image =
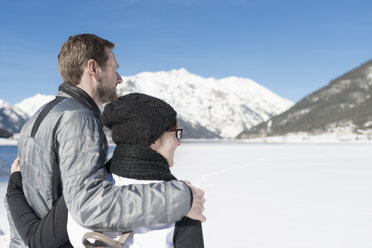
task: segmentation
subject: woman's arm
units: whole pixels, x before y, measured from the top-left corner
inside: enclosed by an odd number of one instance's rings
[[[10,175],[7,191],[7,200],[13,220],[18,232],[25,243],[31,248],[38,247],[36,248],[51,247],[72,247],[69,241],[67,231],[67,208],[63,196],[59,199],[49,213],[42,219],[35,213],[28,203],[23,193],[22,186],[22,179],[20,171],[16,171]]]
[[[187,248],[191,247],[196,248],[204,248],[204,243],[201,223],[200,221],[194,220],[187,217],[183,217],[180,221],[176,222],[175,226],[175,230],[173,240],[174,244],[174,248]]]

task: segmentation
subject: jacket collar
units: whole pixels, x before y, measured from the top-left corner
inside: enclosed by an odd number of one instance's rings
[[[98,118],[101,116],[101,112],[99,108],[92,98],[83,90],[80,88],[73,85],[69,83],[63,82],[59,87],[59,91],[62,91],[76,100],[84,106],[91,110]]]

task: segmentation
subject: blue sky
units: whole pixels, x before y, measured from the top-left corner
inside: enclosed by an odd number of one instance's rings
[[[72,1],[20,0],[5,0],[0,2],[0,98],[13,104],[38,93],[55,94],[58,86],[62,81],[58,71],[57,56],[61,46],[69,35],[80,33],[94,33],[118,44],[115,51],[120,67],[118,72],[122,75],[133,75],[143,71],[155,71],[185,68],[190,72],[206,77],[220,78],[230,76],[246,77],[252,79],[276,93],[293,101],[298,101],[308,94],[328,84],[331,80],[356,67],[372,58],[372,1],[352,0],[348,1],[336,0],[232,0],[228,1],[192,0],[110,0]]]

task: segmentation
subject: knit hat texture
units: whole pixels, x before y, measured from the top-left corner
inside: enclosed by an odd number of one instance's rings
[[[105,106],[101,119],[103,124],[112,130],[112,139],[117,144],[127,144],[145,147],[147,147],[154,143],[161,135],[175,124],[177,113],[171,106],[162,100],[145,94],[137,93],[133,93],[119,97]]]

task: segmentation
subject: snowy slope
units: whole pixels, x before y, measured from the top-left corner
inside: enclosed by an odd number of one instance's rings
[[[22,110],[15,106],[8,103],[0,99],[0,128],[12,133],[18,133],[23,125],[26,121],[28,119],[28,115],[22,111]]]
[[[42,95],[43,94],[38,94],[34,96],[25,99],[19,103],[12,105],[0,99],[0,128],[12,133],[19,133],[23,125],[29,118],[31,116],[42,106],[54,98],[54,96]]]
[[[241,138],[249,138],[263,136],[283,135],[291,133],[305,132],[311,134],[331,133],[348,134],[368,134],[372,132],[372,60],[371,60],[331,81],[328,85],[310,94],[296,104],[287,111],[270,119],[269,121],[262,123],[239,136]]]
[[[133,76],[123,77],[123,83],[118,86],[118,95],[123,95],[132,92],[140,92],[155,96],[165,100],[175,108],[182,123],[190,128],[205,128],[204,132],[213,133],[215,137],[232,138],[241,132],[286,110],[294,104],[290,101],[279,96],[253,81],[245,78],[231,77],[219,79],[211,78],[206,78],[193,74],[182,68],[177,70],[154,72],[144,72]],[[203,137],[203,132],[201,132],[199,137]]]
[[[283,145],[273,144],[251,144],[227,142],[216,143],[183,143],[175,152],[175,166],[171,169],[177,178],[186,179],[205,190],[206,204],[205,202],[207,220],[203,225],[205,247],[220,248],[370,248],[372,243],[372,201],[371,192],[372,186],[371,145],[353,144],[287,144]],[[0,229],[8,235],[9,229],[4,206],[0,204]],[[7,180],[0,177],[0,199],[4,199]],[[0,236],[0,247],[9,247],[9,236]]]
[[[37,95],[27,98],[26,98],[20,102],[14,105],[17,107],[27,114],[30,117],[42,106],[56,97],[52,95],[35,94]]]

